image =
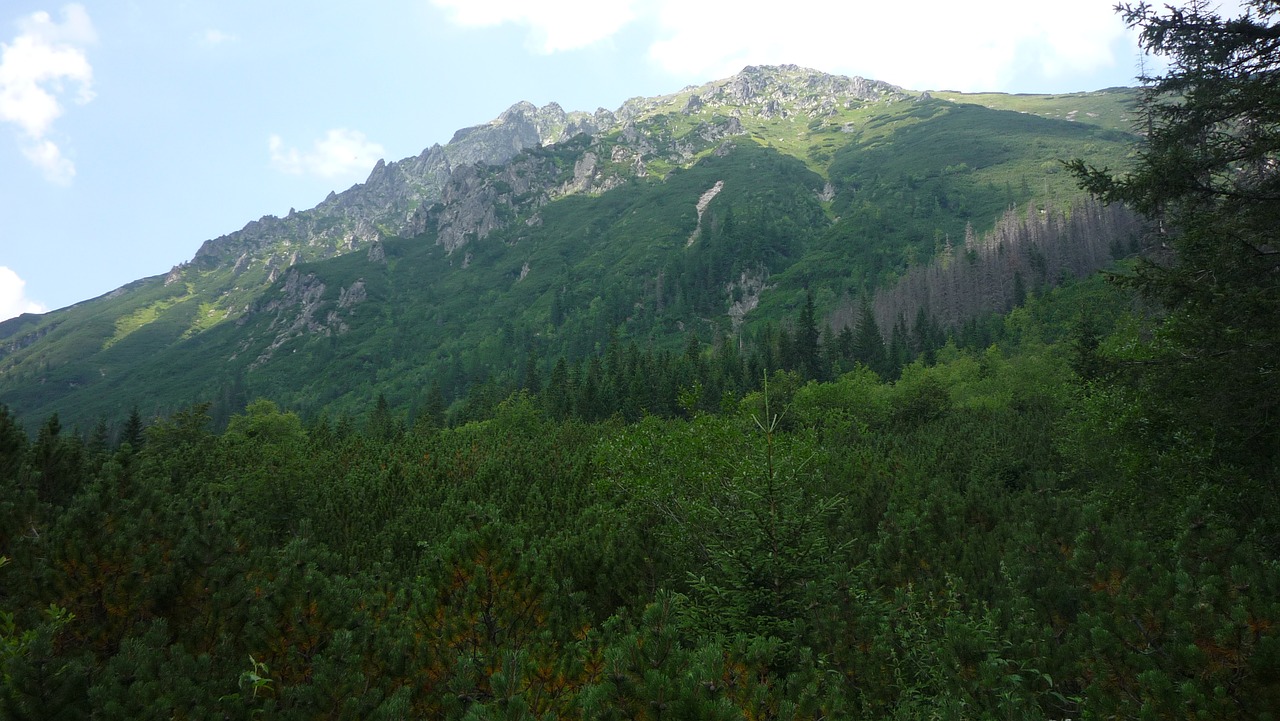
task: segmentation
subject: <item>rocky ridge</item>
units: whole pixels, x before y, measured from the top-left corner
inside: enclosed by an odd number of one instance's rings
[[[299,260],[314,260],[354,250],[391,235],[413,235],[427,231],[433,222],[446,231],[440,242],[451,248],[460,244],[468,232],[482,238],[499,220],[482,207],[495,195],[476,183],[485,166],[501,166],[527,149],[557,145],[583,134],[598,140],[608,134],[617,136],[604,155],[587,153],[575,165],[573,179],[552,195],[576,192],[604,192],[626,175],[647,176],[646,159],[664,151],[668,162],[687,162],[700,147],[743,133],[741,117],[823,116],[860,103],[906,99],[903,89],[879,81],[830,75],[792,65],[750,66],[734,76],[664,96],[627,100],[617,111],[567,112],[555,102],[539,108],[528,102],[518,102],[489,123],[458,130],[446,145],[432,145],[419,155],[392,162],[378,161],[365,182],[340,193],[332,193],[313,209],[254,220],[240,230],[205,242],[188,265],[199,271],[258,262],[288,265]],[[707,111],[721,117],[701,124],[685,139],[664,138],[645,122],[672,112],[687,115]],[[185,269],[183,265],[171,275],[175,281]],[[427,212],[439,204],[439,218]]]
[[[285,217],[267,216],[249,223],[241,230],[204,242],[189,265],[202,271],[255,260],[269,264],[271,256],[286,257],[297,251],[299,260],[313,260],[347,252],[391,235],[411,235],[424,230],[420,209],[440,201],[455,172],[466,173],[475,166],[502,165],[527,148],[559,142],[581,132],[595,132],[610,127],[614,121],[612,113],[602,110],[593,115],[585,113],[567,113],[555,103],[540,108],[521,101],[487,124],[459,130],[446,146],[433,145],[418,155],[389,163],[380,159],[365,182],[340,193],[333,192],[312,210],[291,213]],[[180,266],[173,275],[175,280],[184,269]]]
[[[734,76],[654,98],[631,98],[615,111],[567,112],[555,102],[539,107],[527,102],[516,103],[490,122],[458,130],[446,145],[432,145],[418,155],[391,162],[379,160],[365,181],[340,193],[334,192],[312,209],[251,221],[240,230],[205,242],[190,261],[172,269],[164,283],[182,282],[208,288],[214,308],[209,317],[224,321],[264,310],[256,298],[294,265],[370,248],[370,262],[386,262],[379,247],[383,238],[428,235],[449,254],[517,220],[532,226],[541,223],[540,207],[568,194],[602,194],[632,178],[661,177],[673,169],[693,163],[703,152],[727,153],[735,140],[764,121],[824,117],[871,102],[893,102],[911,97],[902,89],[884,82],[826,74],[792,65],[747,67]]]

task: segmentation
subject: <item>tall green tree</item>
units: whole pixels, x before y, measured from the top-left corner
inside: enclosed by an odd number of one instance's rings
[[[119,445],[128,444],[134,453],[140,450],[145,440],[144,432],[145,426],[138,408],[135,405],[132,409],[122,430],[118,441]]]
[[[431,383],[418,418],[420,422],[434,428],[440,428],[444,426],[447,407],[440,384],[437,379],[433,379]]]
[[[1154,7],[1145,3],[1123,4],[1118,8],[1129,25],[1139,30],[1144,49],[1167,60],[1167,72],[1146,78],[1140,107],[1146,141],[1132,170],[1120,175],[1076,161],[1070,165],[1083,186],[1106,201],[1127,203],[1151,219],[1154,246],[1170,251],[1149,255],[1125,281],[1168,309],[1146,356],[1130,366],[1143,397],[1157,399],[1171,432],[1192,433],[1220,459],[1274,470],[1280,454],[1280,203],[1280,4],[1273,0],[1246,0],[1242,17],[1223,17],[1208,0],[1192,0],[1179,7]]]
[[[806,299],[797,318],[795,334],[795,348],[797,368],[806,379],[826,380],[820,350],[820,334],[817,323],[813,293],[806,293]]]
[[[882,377],[886,377],[890,374],[888,366],[888,352],[869,300],[864,296],[860,312],[858,327],[854,337],[853,355],[855,360],[865,365]]]
[[[28,445],[28,439],[22,428],[6,406],[0,404],[0,481],[10,481],[15,479]]]

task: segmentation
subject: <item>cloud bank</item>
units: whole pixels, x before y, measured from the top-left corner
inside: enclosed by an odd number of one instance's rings
[[[368,140],[362,132],[343,128],[329,130],[324,137],[314,142],[311,151],[304,152],[292,147],[286,148],[280,135],[271,135],[268,144],[272,167],[281,172],[293,175],[307,175],[327,179],[362,176],[385,155],[385,149],[380,144]]]
[[[17,316],[23,313],[43,313],[48,310],[44,305],[25,297],[25,281],[12,270],[4,266],[0,266],[0,322]]]
[[[0,120],[16,127],[23,155],[52,182],[67,185],[75,175],[75,165],[63,153],[61,148],[50,136],[54,121],[63,114],[66,101],[84,105],[93,99],[91,68],[84,49],[96,42],[96,33],[84,6],[70,3],[61,10],[62,22],[55,22],[47,12],[37,12],[16,21],[19,33],[10,43],[0,42]]]
[[[620,2],[603,11],[581,0],[431,0],[452,22],[465,27],[487,27],[510,23],[528,28],[530,47],[544,54],[578,49],[606,39],[631,24],[641,24],[649,33],[647,61],[666,72],[690,79],[727,76],[750,64],[796,63],[825,71],[861,75],[917,89],[991,90],[1004,88],[1017,78],[1053,80],[1134,64],[1133,37],[1113,10],[1114,0],[969,0],[916,0],[906,5],[867,0],[793,0],[783,3],[754,0],[655,0],[649,3]]]

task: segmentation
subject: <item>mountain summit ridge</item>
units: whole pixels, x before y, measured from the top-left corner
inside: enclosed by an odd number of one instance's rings
[[[423,220],[412,212],[438,202],[452,172],[468,165],[499,165],[530,148],[558,144],[582,133],[592,136],[618,129],[623,130],[657,114],[674,111],[678,100],[685,115],[700,109],[726,110],[732,118],[754,113],[766,119],[802,112],[811,117],[835,112],[841,103],[904,99],[909,95],[901,88],[879,81],[830,74],[793,65],[773,66],[749,66],[732,76],[654,98],[632,97],[613,112],[600,107],[593,113],[565,110],[555,101],[539,107],[527,101],[518,101],[489,122],[457,130],[447,145],[432,144],[419,154],[396,161],[378,160],[367,179],[340,193],[334,192],[314,207],[282,217],[268,215],[246,224],[242,229],[205,241],[190,262],[170,272],[174,279],[188,264],[203,271],[229,263],[234,267],[284,241],[284,246],[260,261],[274,268],[304,260],[315,260],[354,250],[388,236],[423,232]]]

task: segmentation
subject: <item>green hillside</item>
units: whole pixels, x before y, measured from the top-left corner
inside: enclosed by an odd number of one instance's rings
[[[285,233],[237,251],[229,245],[189,266],[61,311],[0,324],[0,401],[32,421],[57,411],[67,423],[88,427],[101,417],[121,419],[135,406],[150,417],[202,400],[214,401],[222,420],[251,397],[263,396],[305,413],[356,411],[381,393],[397,408],[413,408],[433,382],[451,403],[487,382],[516,388],[529,355],[545,378],[559,357],[575,363],[603,352],[611,341],[653,352],[682,349],[691,335],[710,347],[726,338],[749,339],[792,322],[808,294],[816,297],[818,319],[831,321],[841,303],[886,286],[970,234],[984,235],[1011,206],[1068,209],[1080,194],[1061,166],[1066,157],[1113,165],[1124,162],[1131,139],[1102,123],[1071,122],[875,87],[863,97],[831,103],[825,84],[839,79],[788,67],[750,70],[793,95],[778,109],[722,98],[726,81],[665,98],[629,101],[632,116],[624,127],[524,151],[505,163],[457,170],[448,197],[422,209],[422,235],[382,238],[343,255],[306,261],[299,233],[323,224],[304,215],[259,224]],[[1092,108],[1121,107],[1130,96],[1112,92],[1090,98]]]

